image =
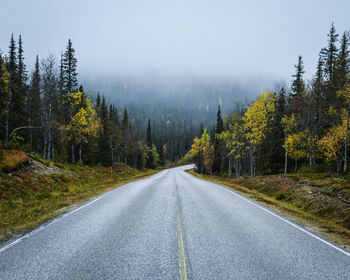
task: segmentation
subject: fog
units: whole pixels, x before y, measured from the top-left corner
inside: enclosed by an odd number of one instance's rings
[[[143,118],[149,116],[162,118],[166,114],[178,114],[183,117],[184,112],[192,110],[190,118],[205,119],[206,113],[208,119],[213,119],[217,105],[221,104],[225,112],[229,112],[235,102],[246,102],[264,90],[272,89],[275,82],[281,81],[290,82],[298,55],[302,55],[305,67],[305,79],[311,79],[315,69],[319,51],[327,42],[327,34],[333,20],[339,34],[349,29],[349,19],[350,1],[339,1],[314,0],[276,1],[191,0],[130,0],[126,1],[110,0],[91,1],[83,0],[64,0],[58,1],[36,0],[30,1],[13,0],[1,2],[3,28],[0,29],[0,51],[7,53],[11,32],[17,38],[21,33],[24,45],[25,62],[29,70],[33,68],[36,53],[42,58],[52,53],[58,58],[66,46],[68,39],[72,40],[78,62],[79,82],[84,85],[85,90],[94,93],[100,92],[121,109],[125,106],[132,112]]]
[[[320,0],[275,1],[191,0],[129,0],[125,1],[111,0],[90,1],[84,0],[64,0],[58,1],[36,0],[30,1],[13,0],[1,2],[2,18],[3,26],[0,30],[0,49],[6,52],[11,33],[22,34],[27,65],[32,66],[36,53],[42,57],[52,53],[58,56],[70,37],[76,50],[80,76],[101,76],[113,73],[153,72],[171,75],[191,75],[241,78],[258,76],[263,78],[290,79],[298,54],[303,55],[307,77],[311,77],[317,62],[317,55],[321,47],[325,45],[330,24],[334,21],[339,33],[349,28],[349,18],[350,2],[345,0],[332,1]]]

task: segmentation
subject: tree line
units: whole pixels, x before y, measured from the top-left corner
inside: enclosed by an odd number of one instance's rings
[[[148,119],[146,136],[132,125],[126,108],[120,113],[114,104],[108,104],[104,96],[97,94],[94,98],[85,92],[83,86],[78,84],[77,61],[71,39],[68,43],[58,62],[56,58],[52,55],[42,59],[36,56],[34,70],[29,74],[24,61],[23,41],[20,34],[17,43],[12,35],[10,41],[9,50],[7,54],[0,53],[0,143],[3,149],[19,149],[38,154],[45,159],[53,161],[94,165],[111,166],[117,163],[123,163],[140,169],[146,168],[156,168],[160,165],[164,165],[164,146],[152,135],[150,118]]]
[[[329,33],[326,47],[320,50],[315,74],[310,82],[305,82],[304,77],[305,72],[302,57],[298,57],[290,88],[283,83],[276,84],[274,91],[261,93],[254,101],[246,105],[237,103],[230,116],[223,122],[219,105],[216,126],[209,134],[207,129],[201,129],[197,137],[193,141],[191,149],[186,155],[186,159],[193,158],[197,166],[197,171],[201,173],[211,173],[232,176],[234,170],[237,176],[247,174],[251,175],[294,172],[298,170],[312,172],[348,172],[348,142],[350,105],[349,32],[344,32],[340,37],[332,23]]]

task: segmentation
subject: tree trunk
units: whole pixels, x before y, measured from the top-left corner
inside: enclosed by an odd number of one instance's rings
[[[347,149],[348,135],[349,119],[349,110],[347,114],[346,131],[345,139],[344,150],[344,167],[343,172],[346,173],[347,171]]]
[[[235,173],[237,179],[239,176],[239,163],[238,159],[235,159]]]
[[[284,170],[284,174],[287,174],[288,160],[288,153],[286,148],[285,153],[285,159]]]
[[[82,140],[79,144],[79,162],[82,163]]]
[[[6,107],[6,114],[5,131],[5,146],[7,146],[9,139],[9,121],[10,105],[11,93],[9,92],[7,96]]]
[[[295,161],[295,173],[297,170],[297,158]]]
[[[72,157],[72,164],[75,164],[75,150],[74,139],[72,139],[71,147]]]
[[[29,128],[29,137],[31,150],[32,152],[33,147],[32,134],[32,130],[33,129]],[[31,116],[29,111],[28,116],[28,126],[31,127]]]
[[[232,178],[232,171],[233,159],[231,154],[229,157],[229,161],[228,174],[228,178]],[[236,167],[237,169],[237,166]]]
[[[251,176],[253,176],[253,149],[251,144],[250,146],[250,168]]]
[[[51,104],[50,105],[49,109],[48,122],[48,128],[47,126],[48,134],[47,139],[48,143],[47,148],[47,159],[50,160],[52,159],[52,155],[51,157],[52,151],[52,140],[51,123],[52,119]]]

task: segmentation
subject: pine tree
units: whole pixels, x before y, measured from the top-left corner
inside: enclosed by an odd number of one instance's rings
[[[223,121],[221,115],[221,109],[219,104],[217,114],[217,120],[215,128],[214,143],[214,159],[213,163],[212,172],[217,174],[220,173],[221,169],[222,160],[224,156],[223,149],[224,149],[224,145],[223,140],[217,138],[215,135],[219,135],[224,130]]]
[[[98,150],[97,159],[99,163],[103,166],[111,166],[112,164],[112,153],[110,139],[110,125],[108,119],[108,111],[104,96],[103,95],[102,100],[99,116],[100,117],[101,127],[100,132],[98,138]]]
[[[148,157],[146,163],[146,167],[149,168],[154,168],[153,160],[154,161],[152,150],[153,146],[152,136],[151,127],[150,118],[148,118],[148,122],[146,136],[146,142],[148,150]]]
[[[41,103],[40,80],[40,76],[39,61],[38,54],[36,57],[35,68],[33,73],[32,74],[30,88],[28,92],[27,103],[28,124],[29,128],[29,142],[32,149],[33,147],[33,130],[32,132],[31,126],[39,126],[41,121],[40,114],[41,110],[40,109]]]
[[[77,77],[77,60],[75,57],[75,51],[72,45],[72,43],[70,39],[69,38],[66,50],[63,56],[62,66],[63,84],[63,89],[66,94],[69,93],[77,91],[78,82]]]
[[[9,92],[8,90],[9,78],[9,74],[5,66],[5,63],[2,57],[1,52],[0,54],[0,114],[1,128],[3,125],[4,120],[5,122],[6,116],[6,111],[8,107],[7,105]],[[1,130],[1,135],[2,135],[1,139],[0,140],[4,140],[6,139],[2,139],[3,135],[4,137],[5,135],[4,131]]]
[[[100,95],[98,91],[96,99],[96,106],[97,108],[100,107],[101,101]]]
[[[9,134],[14,127],[16,118],[14,103],[15,103],[18,95],[18,81],[17,68],[18,70],[16,51],[16,43],[12,33],[10,42],[8,58],[6,67],[10,75],[9,82],[9,92],[7,98],[6,106],[7,106],[6,110],[5,125],[5,145],[7,145],[9,138]]]
[[[295,66],[296,72],[293,76],[295,78],[292,84],[291,88],[294,95],[295,96],[300,96],[305,91],[305,87],[303,79],[303,74],[305,73],[303,63],[302,56],[298,56],[298,62]]]
[[[328,46],[322,50],[322,54],[323,58],[325,61],[325,66],[324,73],[328,80],[329,85],[334,85],[336,60],[338,53],[338,49],[336,45],[339,36],[336,32],[336,30],[333,22],[332,21],[330,32],[329,30],[328,39]]]
[[[349,34],[348,32],[344,32],[342,38],[341,36],[340,44],[341,44],[335,67],[335,75],[336,85],[335,85],[338,90],[342,89],[345,84],[350,73],[349,72],[350,55],[349,52]]]

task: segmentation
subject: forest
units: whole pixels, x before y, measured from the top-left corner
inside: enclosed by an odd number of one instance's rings
[[[166,145],[152,133],[150,118],[144,120],[147,126],[145,136],[131,124],[127,108],[118,109],[114,104],[108,104],[104,96],[98,93],[93,96],[85,92],[83,86],[78,81],[76,52],[70,39],[59,61],[52,54],[40,60],[37,55],[34,70],[28,73],[24,59],[23,41],[20,34],[17,43],[12,35],[10,41],[8,54],[0,54],[0,99],[1,145],[3,149],[19,149],[52,161],[84,165],[112,166],[119,162],[139,169],[148,168],[153,169],[165,164],[165,155]]]
[[[261,93],[254,101],[247,104],[238,104],[224,122],[219,105],[215,129],[210,130],[202,127],[198,134],[194,139],[191,149],[185,156],[186,160],[194,160],[197,167],[197,172],[232,177],[234,172],[237,177],[243,175],[271,174],[293,172],[329,172],[344,173],[348,172],[348,139],[350,104],[349,33],[345,32],[340,36],[332,22],[326,46],[320,50],[315,74],[310,82],[304,82],[304,66],[302,56],[298,57],[290,88],[284,83],[277,83],[274,90]]]
[[[348,135],[350,102],[349,33],[338,34],[332,22],[325,47],[320,50],[315,73],[311,81],[305,81],[302,55],[298,57],[290,87],[284,82],[276,83],[273,91],[264,91],[251,103],[235,96],[237,86],[230,83],[212,86],[197,80],[197,85],[176,86],[173,95],[161,103],[152,102],[141,89],[115,88],[115,98],[107,97],[97,90],[89,94],[78,81],[77,58],[70,39],[59,60],[53,54],[41,59],[37,56],[33,71],[29,72],[26,65],[21,34],[17,41],[11,35],[8,53],[0,53],[0,140],[2,149],[20,149],[52,161],[84,165],[110,166],[120,163],[141,169],[158,167],[175,163],[195,162],[198,172],[233,177],[243,175],[269,174],[293,172],[300,170],[316,172],[348,172]],[[199,98],[192,98],[188,92],[191,88],[203,95],[203,99],[216,95],[218,106],[216,122],[213,118],[213,108]],[[179,105],[174,102],[182,88],[189,97]],[[145,108],[133,103],[133,93],[146,102]],[[226,102],[229,96],[234,98],[236,102]],[[122,96],[131,102],[120,102]],[[223,106],[229,114],[222,115]],[[154,91],[154,96],[162,93]]]

